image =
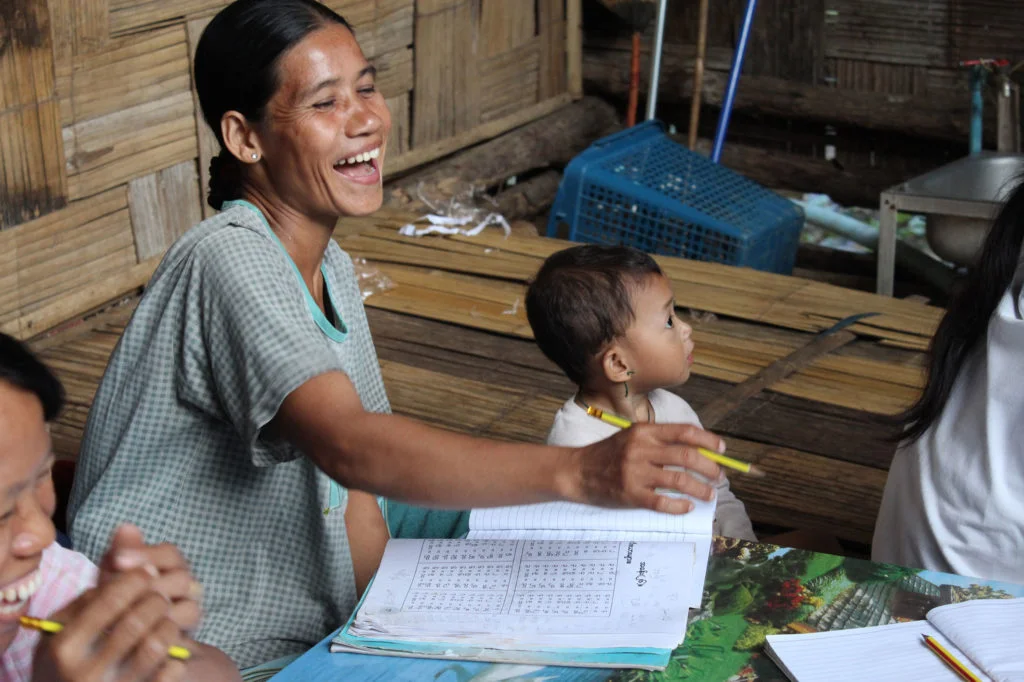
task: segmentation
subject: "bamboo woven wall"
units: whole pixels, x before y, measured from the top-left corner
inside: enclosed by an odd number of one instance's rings
[[[216,153],[216,142],[202,119],[192,88],[191,59],[204,26],[229,0],[0,0],[0,330],[25,338],[101,304],[143,283],[161,254],[176,237],[209,212],[203,200],[210,157]],[[394,122],[386,171],[393,173],[431,160],[544,115],[581,93],[578,29],[579,0],[351,0],[325,0],[352,23],[365,54],[378,67],[378,83],[387,100]]]

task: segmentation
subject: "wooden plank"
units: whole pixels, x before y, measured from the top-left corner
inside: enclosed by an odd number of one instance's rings
[[[1024,49],[1019,38],[1024,32],[1024,22],[1019,3],[1009,0],[950,0],[950,19],[951,65],[962,61],[976,59],[981,56],[994,55],[1008,59],[1013,64],[1024,59]]]
[[[413,72],[413,49],[402,47],[394,51],[373,58],[372,62],[378,70],[376,83],[378,88],[386,98],[396,97],[413,90],[414,79]]]
[[[196,157],[198,152],[193,98],[190,92],[186,91],[94,119],[76,123],[64,129],[64,143],[68,159],[69,193],[70,198],[84,197],[149,173]]]
[[[5,9],[0,16],[0,157],[3,166],[0,170],[0,228],[12,226],[35,218],[65,205],[67,197],[63,147],[60,141],[59,108],[55,90],[54,70],[49,11],[45,0],[5,0]]]
[[[476,57],[478,25],[476,19],[476,2],[468,0],[449,5],[418,0],[415,33],[415,45],[416,53],[412,140],[413,149],[430,145],[469,131],[479,123],[479,100]]]
[[[33,326],[51,318],[41,311],[58,303],[64,311],[81,291],[89,289],[136,264],[124,188],[117,188],[82,201],[73,202],[65,209],[0,233],[0,253],[4,254],[0,271],[0,321],[6,329],[24,337],[38,330]],[[82,309],[72,309],[72,313],[81,313]]]
[[[485,123],[461,134],[420,147],[389,161],[385,170],[389,174],[394,175],[425,164],[463,148],[494,137],[546,115],[569,103],[571,99],[567,92],[497,120]]]
[[[932,83],[951,78],[944,75],[952,72],[925,69],[926,91],[918,94],[868,91],[846,87],[850,77],[845,75],[842,87],[816,85],[767,76],[743,75],[743,86],[736,91],[733,111],[789,118],[805,118],[835,125],[845,125],[905,133],[911,129],[915,135],[963,142],[969,132],[969,100],[965,81],[961,87],[938,88]],[[589,44],[584,54],[584,77],[588,93],[624,99],[628,88],[629,51],[626,41],[615,41],[611,43]],[[667,104],[689,104],[692,90],[693,49],[691,45],[666,44],[663,52],[659,96]],[[706,65],[701,98],[710,105],[721,106],[728,81],[729,62],[713,58]],[[640,60],[644,74],[649,67],[649,53],[645,49]],[[641,79],[641,96],[647,91],[648,81]],[[915,67],[906,67],[910,73],[919,73]],[[709,58],[716,52],[709,49]]]
[[[78,289],[68,296],[59,297],[42,307],[18,318],[11,322],[0,325],[0,330],[21,339],[25,339],[51,328],[60,323],[81,316],[83,311],[90,311],[143,286],[149,279],[159,263],[159,259],[153,259],[125,268],[113,270],[111,276],[96,281],[89,286]]]
[[[74,37],[74,55],[84,55],[94,52],[103,48],[109,39],[109,6],[110,0],[78,0],[75,4]]]
[[[188,91],[190,87],[190,66],[184,25],[114,40],[101,51],[74,58],[72,74],[60,92],[62,126],[67,126],[79,121],[98,117],[164,97],[173,93]]]
[[[481,63],[479,69],[480,111],[481,121],[485,122],[498,119],[537,103],[539,91],[540,42],[532,39],[528,44],[515,50],[506,52]]]
[[[582,55],[583,29],[582,0],[566,0],[566,76],[568,91],[574,100],[583,97]]]
[[[459,327],[425,318],[369,307],[366,312],[380,357],[497,385],[524,390],[536,390],[564,401],[576,387],[541,352],[532,340],[511,338],[475,328]],[[752,398],[722,420],[715,430],[722,435],[789,447],[881,469],[888,468],[895,445],[888,437],[893,429],[866,417],[863,413],[818,402],[772,393],[764,393]],[[700,414],[706,406],[729,388],[729,384],[700,376],[692,376],[687,383],[673,389]],[[805,428],[808,423],[814,423],[815,429]]]
[[[410,135],[410,94],[406,92],[386,99],[386,103],[391,114],[392,126],[388,141],[387,150],[388,155],[399,156],[409,151]]]
[[[537,24],[534,2],[507,2],[507,0],[481,0],[480,21],[480,33],[479,38],[483,46],[482,54],[483,58],[490,58],[520,47],[534,38]]]
[[[213,215],[216,211],[205,201],[208,195],[210,176],[209,172],[211,161],[220,152],[220,145],[215,134],[205,120],[193,82],[191,87],[198,147],[199,191],[201,199],[201,207],[203,219]],[[186,25],[189,55],[189,69],[190,73],[194,72],[194,63],[197,46],[203,31],[211,19],[206,17],[189,20]]]
[[[953,66],[949,40],[950,30],[949,13],[951,0],[826,0],[825,7],[828,19],[825,23],[824,44],[827,57],[924,66]]]
[[[538,9],[541,46],[540,67],[540,77],[538,93],[538,100],[542,101],[566,91],[567,85],[567,44],[564,0],[538,0]]]
[[[749,515],[759,523],[822,530],[842,538],[864,543],[870,542],[887,475],[886,471],[802,452],[792,449],[732,439],[728,442],[730,456],[755,463],[769,474],[763,480],[747,476],[730,476],[731,487],[738,498],[744,502]]]
[[[195,162],[190,160],[131,181],[128,186],[128,198],[137,259],[140,262],[149,258],[162,255],[171,244],[187,230],[202,220],[201,202]]]
[[[118,36],[168,25],[170,23],[180,23],[181,19],[189,16],[214,13],[228,4],[230,0],[177,0],[171,3],[164,0],[110,0],[109,28],[111,36]]]
[[[415,7],[414,0],[378,0],[372,22],[352,23],[358,43],[366,56],[370,60],[380,55],[414,45]],[[372,3],[359,2],[365,6]]]

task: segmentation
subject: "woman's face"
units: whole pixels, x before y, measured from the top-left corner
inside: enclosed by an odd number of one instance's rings
[[[55,505],[55,497],[51,474],[53,459],[50,437],[44,421],[42,404],[34,394],[0,380],[0,651],[5,650],[17,633],[19,617],[25,614],[32,596],[41,584],[39,569],[43,550],[55,541],[55,529],[51,520]]]
[[[345,26],[330,23],[308,35],[284,54],[278,65],[279,87],[268,103],[264,120],[258,128],[258,135],[267,173],[275,189],[289,205],[299,208],[308,215],[330,217],[371,214],[382,204],[382,168],[391,121],[385,101],[375,84],[375,71],[365,59],[352,33]]]

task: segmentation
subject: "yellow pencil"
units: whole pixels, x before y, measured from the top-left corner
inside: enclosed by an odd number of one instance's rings
[[[928,635],[923,635],[925,643],[928,647],[932,651],[961,677],[968,682],[981,682],[980,678],[969,670],[965,665],[956,658],[934,638]]]
[[[39,619],[26,616],[20,617],[20,626],[33,629],[49,634],[56,634],[61,632],[64,626],[61,623],[50,620]],[[188,649],[178,646],[170,646],[168,650],[168,655],[172,658],[184,661],[191,658],[191,653]]]
[[[765,476],[765,472],[754,465],[702,448],[698,448],[699,453],[722,466],[733,469],[752,476],[760,478]],[[586,413],[607,423],[622,429],[631,427],[632,423],[628,420],[619,416],[607,413],[600,409],[587,405]]]

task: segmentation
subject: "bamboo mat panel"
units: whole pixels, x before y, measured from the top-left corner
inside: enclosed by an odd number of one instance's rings
[[[554,414],[573,389],[566,379],[543,357],[532,343],[401,315],[367,311],[378,348],[385,385],[394,411],[452,431],[517,442],[543,442]],[[724,431],[732,455],[758,463],[769,475],[760,481],[734,476],[731,484],[755,522],[787,527],[818,528],[857,542],[869,542],[885,478],[885,468],[784,445],[760,442]],[[53,426],[54,449],[60,458],[75,458],[91,402],[108,360],[133,309],[127,305],[35,343],[37,352],[65,383],[69,405]],[[804,420],[789,420],[789,443],[806,442],[822,451],[828,444],[806,439],[801,422],[811,420],[821,424],[829,440],[850,441],[860,450],[873,448],[870,436],[852,420],[837,431],[807,411]],[[772,402],[761,402],[756,418],[746,420],[750,425],[770,420],[775,426],[788,420],[778,418]],[[698,410],[703,398],[686,394]]]
[[[883,344],[921,351],[925,350],[943,313],[941,309],[915,302],[889,298],[804,279],[711,263],[658,256],[657,260],[674,285],[678,306],[803,331],[818,332],[851,315],[871,312],[879,314],[849,327],[856,334],[879,339]],[[397,225],[389,219],[382,219],[360,234],[339,238],[339,244],[353,253],[373,261],[429,267],[483,276],[525,281],[535,273],[543,259],[571,244],[560,240],[512,235],[506,238],[495,229],[471,238],[403,237],[392,231]]]
[[[379,263],[378,268],[397,286],[387,291],[369,296],[364,303],[368,306],[525,338],[533,338],[523,304],[525,287],[524,283],[470,276],[441,270],[394,264]],[[895,414],[914,402],[922,385],[923,376],[919,368],[848,355],[827,355],[770,388],[775,392],[877,414]],[[717,321],[705,322],[686,320],[693,325],[696,345],[693,373],[734,383],[742,381],[806,343],[806,335],[768,340],[757,337],[753,324],[739,336],[729,334],[737,327],[717,326]],[[501,272],[516,267],[500,257],[494,259],[494,272]]]

